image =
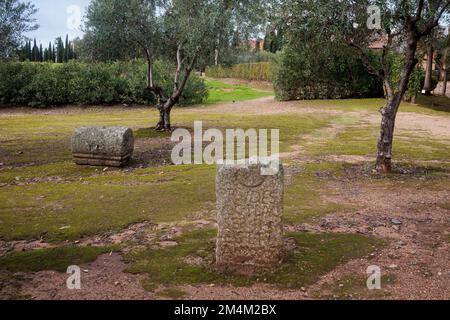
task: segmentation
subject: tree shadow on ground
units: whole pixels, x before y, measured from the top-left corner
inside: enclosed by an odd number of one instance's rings
[[[423,107],[431,109],[435,111],[447,112],[450,113],[450,98],[442,96],[431,96],[419,95],[417,98],[417,103]]]

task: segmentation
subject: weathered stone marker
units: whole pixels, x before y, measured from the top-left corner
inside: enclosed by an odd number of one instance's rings
[[[134,148],[134,138],[132,129],[124,127],[80,127],[75,130],[72,139],[72,152],[74,162],[79,165],[103,166],[120,167],[126,165],[131,158]]]
[[[216,185],[218,218],[218,225],[219,229],[216,252],[216,265],[219,270],[235,272],[245,274],[251,274],[272,269],[280,264],[282,258],[283,236],[282,218],[283,212],[284,175],[282,164],[277,175],[269,176],[261,175],[262,164],[245,166],[223,165],[218,166]]]

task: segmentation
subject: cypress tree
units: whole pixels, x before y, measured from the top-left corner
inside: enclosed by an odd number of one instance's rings
[[[73,42],[70,41],[69,44],[69,60],[75,59],[74,58],[74,53],[73,46]]]
[[[27,39],[25,46],[25,60],[29,60],[30,59],[29,52],[29,42]]]
[[[42,44],[40,44],[39,49],[39,61],[42,62],[43,62],[44,59],[43,48]]]
[[[49,43],[48,52],[48,57],[47,61],[53,61],[52,49],[52,45],[50,41]]]
[[[27,49],[27,60],[31,61],[32,59],[32,55],[31,40],[30,40],[26,43],[28,44]]]
[[[64,62],[66,62],[66,64],[69,60],[70,53],[69,38],[67,33],[65,43],[64,58]]]
[[[32,60],[30,60],[35,62],[39,60],[38,58],[39,52],[39,48],[38,50],[36,39],[34,39],[34,43],[32,53]]]
[[[56,62],[59,63],[63,63],[65,59],[64,60],[65,53],[64,44],[60,36],[56,40]]]

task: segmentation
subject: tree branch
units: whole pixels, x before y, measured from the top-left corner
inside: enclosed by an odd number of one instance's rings
[[[450,5],[450,1],[448,0],[442,7],[437,14],[438,15],[428,23],[423,31],[418,31],[418,35],[420,39],[421,38],[430,34],[434,28],[438,26],[440,20],[445,12],[449,7]],[[440,0],[437,6],[438,9],[440,5]]]
[[[365,67],[367,68],[369,73],[378,77],[382,80],[384,79],[383,76],[383,75],[380,71],[375,69],[370,62],[370,60],[367,54],[362,47],[354,43],[351,42],[346,44],[350,45],[349,46],[354,48],[358,50],[360,54],[360,58]]]

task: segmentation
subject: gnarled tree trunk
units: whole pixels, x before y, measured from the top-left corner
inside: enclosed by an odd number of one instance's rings
[[[158,109],[160,114],[160,118],[155,130],[160,131],[164,131],[168,132],[172,131],[171,120],[171,112],[173,108],[179,101],[196,63],[197,56],[195,54],[191,62],[185,69],[185,72],[183,78],[180,83],[181,72],[183,66],[186,61],[186,58],[182,58],[181,54],[182,46],[180,45],[177,51],[177,68],[175,74],[175,78],[173,91],[171,95],[168,100],[162,103],[158,103]]]
[[[408,38],[408,44],[405,63],[401,74],[397,89],[393,93],[389,88],[389,92],[386,105],[380,110],[382,117],[380,135],[378,143],[378,151],[376,168],[379,173],[388,173],[392,171],[392,156],[394,133],[397,114],[404,95],[408,87],[410,77],[418,61],[415,56],[418,43],[418,39],[413,30],[411,31]]]
[[[173,98],[172,97],[163,104],[158,107],[159,112],[160,114],[160,118],[158,123],[156,126],[155,130],[158,131],[164,131],[168,132],[172,131],[171,122],[171,112],[173,108],[178,101],[179,100],[173,100]]]
[[[449,50],[447,47],[444,51],[443,58],[442,56],[441,66],[443,78],[443,88],[442,95],[445,97],[447,94],[448,74],[448,70],[449,68],[447,60],[448,60],[448,54]]]
[[[429,45],[427,49],[427,61],[426,76],[423,90],[425,91],[425,95],[431,95],[431,92],[433,88],[432,77],[433,66],[434,50],[432,46],[433,45]]]
[[[444,97],[447,95],[447,91],[448,77],[448,72],[446,68],[443,73],[444,74],[443,79],[443,93],[442,93]]]
[[[397,94],[391,97],[390,97],[385,107],[381,109],[382,118],[380,135],[378,143],[377,171],[381,173],[387,173],[392,171],[392,154],[393,142],[395,126],[397,111],[401,102],[401,97]]]

